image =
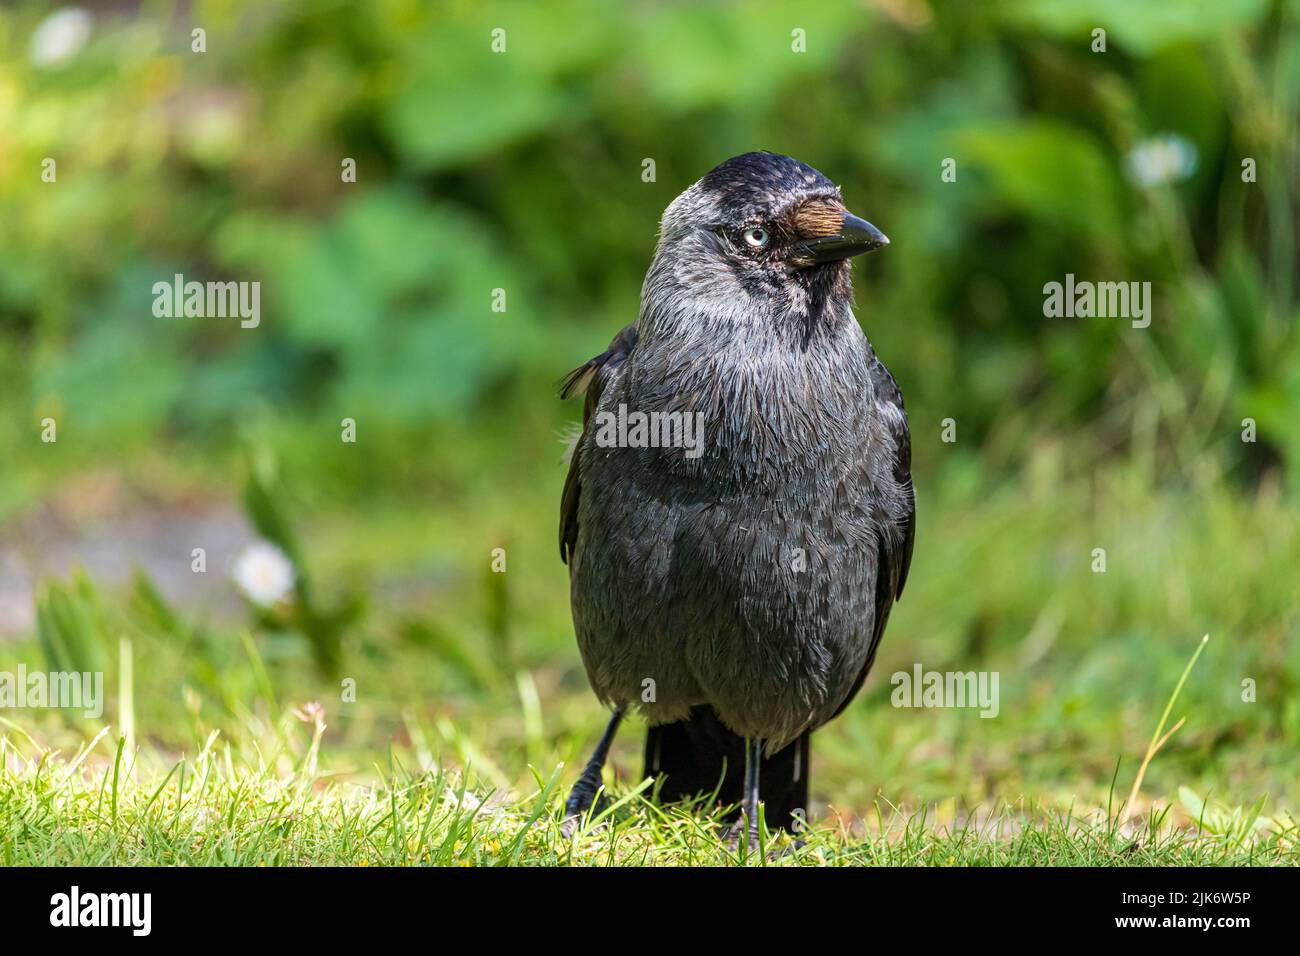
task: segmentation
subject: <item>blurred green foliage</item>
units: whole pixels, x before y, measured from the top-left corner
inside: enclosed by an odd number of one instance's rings
[[[6,136],[0,178],[0,373],[18,408],[2,424],[10,453],[28,443],[35,419],[53,411],[107,446],[139,435],[221,435],[254,402],[310,418],[320,410],[418,427],[539,400],[538,386],[596,349],[633,315],[659,212],[676,193],[725,156],[757,147],[794,153],[842,182],[849,204],[883,225],[895,244],[860,272],[860,315],[905,387],[919,427],[958,410],[968,438],[1007,427],[1012,445],[1166,385],[1192,405],[1220,389],[1201,438],[1214,445],[1241,416],[1259,418],[1261,442],[1240,455],[1300,470],[1300,340],[1295,331],[1295,120],[1300,58],[1294,5],[1252,0],[1171,4],[1161,2],[786,4],[501,4],[378,2],[362,15],[348,2],[149,4],[138,12],[95,10],[87,45],[62,63],[41,62],[31,37],[50,9],[24,4],[0,14],[0,125]],[[1065,276],[1154,282],[1159,303],[1150,335],[1109,320],[1044,320],[1041,286]],[[254,332],[220,320],[154,319],[149,287],[179,271],[188,278],[261,280],[266,321]],[[1124,156],[1146,137],[1173,132],[1193,145],[1197,163],[1189,179],[1144,191],[1125,180]],[[1241,182],[1241,158],[1256,159],[1258,183]],[[206,53],[191,52],[191,27],[206,29]],[[1094,26],[1108,29],[1106,53],[1091,51]],[[343,158],[357,160],[357,183],[342,182]],[[43,158],[57,161],[57,183],[41,181]],[[956,159],[957,181],[940,181],[943,158]],[[656,160],[656,182],[641,181],[642,159]],[[495,288],[506,290],[507,312],[490,309]],[[505,52],[492,52],[492,29],[505,29]],[[792,53],[794,29],[805,31],[806,53]]]

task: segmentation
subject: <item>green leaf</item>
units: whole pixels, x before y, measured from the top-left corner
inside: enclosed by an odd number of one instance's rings
[[[1120,189],[1115,164],[1092,136],[1068,124],[1045,120],[1019,121],[996,121],[962,128],[953,133],[954,155],[963,156],[968,164],[988,175],[994,192],[999,201],[1028,220],[1039,220],[1096,240],[1106,238],[1115,241],[1120,234]]]
[[[1108,38],[1134,54],[1147,55],[1167,46],[1191,40],[1212,40],[1230,31],[1253,26],[1267,13],[1268,0],[1070,0],[1006,0],[998,10],[1004,22],[1040,30],[1066,40],[1077,40],[1082,50],[1090,50],[1091,30],[1100,27],[1106,29]]]
[[[265,459],[259,456],[250,465],[243,496],[246,512],[252,524],[262,537],[278,546],[295,566],[298,577],[298,589],[302,589],[305,572],[302,566],[302,552],[287,516],[286,510],[281,499],[282,494],[278,482],[274,479],[272,467]]]

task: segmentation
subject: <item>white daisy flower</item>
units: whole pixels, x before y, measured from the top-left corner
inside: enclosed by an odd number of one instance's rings
[[[236,557],[232,571],[232,577],[239,588],[251,602],[259,606],[268,608],[288,597],[294,587],[295,577],[294,567],[284,552],[270,542],[258,541],[248,546]]]
[[[85,45],[91,33],[92,16],[85,10],[78,8],[65,8],[54,13],[44,19],[34,32],[31,39],[30,54],[32,62],[39,67],[57,66],[76,55]]]
[[[1185,179],[1193,173],[1197,163],[1197,154],[1194,145],[1185,138],[1176,134],[1166,134],[1141,141],[1126,156],[1126,167],[1130,181],[1143,188],[1149,188]]]

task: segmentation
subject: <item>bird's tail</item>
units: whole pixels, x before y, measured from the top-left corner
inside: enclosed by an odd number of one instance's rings
[[[717,802],[726,805],[739,805],[743,798],[745,740],[722,724],[712,707],[706,706],[693,707],[690,717],[674,723],[649,727],[647,735],[645,757],[646,776],[663,776],[659,792],[661,801],[672,802],[717,792]],[[763,758],[759,776],[760,799],[765,804],[763,815],[769,827],[793,830],[807,818],[809,734],[805,733],[778,753]]]

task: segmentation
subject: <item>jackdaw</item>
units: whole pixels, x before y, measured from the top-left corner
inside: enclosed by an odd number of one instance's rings
[[[854,316],[850,258],[889,244],[878,228],[846,211],[838,188],[817,170],[788,156],[756,151],[726,160],[676,198],[663,214],[657,248],[643,286],[638,320],[618,333],[604,352],[572,371],[561,383],[562,398],[585,393],[584,428],[574,447],[562,496],[559,545],[570,570],[572,613],[578,645],[592,688],[614,715],[566,805],[566,832],[591,807],[601,785],[601,770],[622,715],[636,706],[648,722],[644,771],[662,777],[659,798],[671,801],[709,793],[743,813],[750,842],[756,839],[760,801],[769,825],[795,829],[808,810],[809,734],[845,710],[870,670],[893,603],[902,594],[912,554],[915,523],[908,426],[899,389]],[[687,416],[703,425],[703,446],[690,453],[670,440]],[[625,425],[640,412],[639,432]]]

